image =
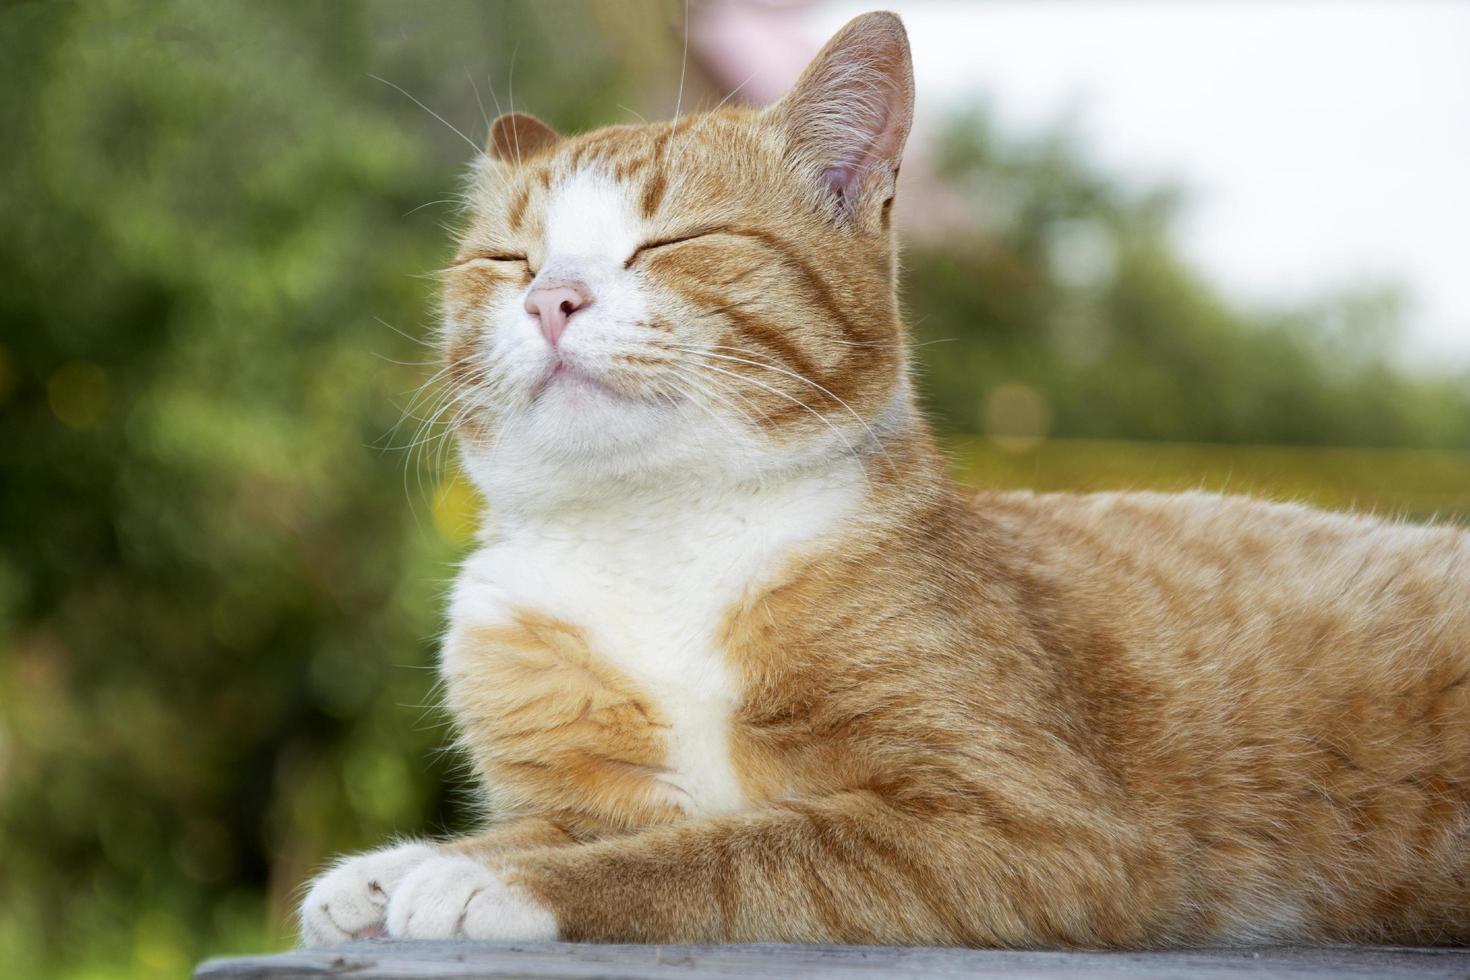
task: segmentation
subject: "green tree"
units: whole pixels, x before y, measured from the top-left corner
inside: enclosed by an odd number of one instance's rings
[[[1391,287],[1368,288],[1357,294],[1327,296],[1307,309],[1253,311],[1227,302],[1181,259],[1169,235],[1182,195],[1168,188],[1129,190],[1095,172],[1064,133],[1031,141],[1002,139],[980,114],[956,120],[940,154],[942,174],[974,211],[973,232],[908,254],[905,297],[922,346],[918,349],[927,392],[944,426],[954,432],[987,432],[986,393],[1003,384],[1019,384],[1038,394],[1051,435],[1096,438],[1383,447],[1470,448],[1470,376],[1426,378],[1392,366],[1401,320],[1401,301]]]

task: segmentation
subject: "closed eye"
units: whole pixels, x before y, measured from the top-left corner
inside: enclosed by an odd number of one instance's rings
[[[646,252],[684,243],[719,233],[725,229],[718,227],[706,227],[696,229],[679,235],[648,241],[638,246],[625,262],[625,268],[630,268],[639,257]]]
[[[523,254],[503,253],[476,253],[468,256],[454,263],[458,268],[478,262],[494,262],[498,263],[527,262],[527,256]]]

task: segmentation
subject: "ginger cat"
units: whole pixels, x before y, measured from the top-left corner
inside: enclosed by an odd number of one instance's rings
[[[445,342],[464,466],[489,504],[480,547],[459,573],[441,660],[449,702],[498,822],[466,840],[406,843],[344,860],[316,880],[301,909],[304,940],[315,945],[368,935],[669,943],[764,941],[1038,947],[1158,946],[1276,941],[1434,943],[1470,940],[1470,534],[1204,494],[972,495],[953,484],[918,412],[908,376],[889,208],[913,105],[909,46],[898,18],[875,12],[844,27],[782,102],[564,138],[525,114],[499,117],[472,183],[474,211],[444,289]]]

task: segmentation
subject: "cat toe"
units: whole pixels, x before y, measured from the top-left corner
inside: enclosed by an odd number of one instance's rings
[[[435,855],[433,849],[424,844],[412,843],[346,858],[316,879],[301,906],[299,915],[303,946],[321,946],[386,935],[385,911],[392,893],[411,868]]]
[[[439,856],[416,867],[404,880],[389,902],[386,921],[388,935],[402,939],[553,940],[557,934],[554,916],[522,890],[505,882],[501,874],[470,858],[457,856]]]

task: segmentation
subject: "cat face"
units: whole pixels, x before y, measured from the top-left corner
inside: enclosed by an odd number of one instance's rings
[[[448,366],[464,455],[472,476],[552,468],[596,477],[677,469],[720,469],[754,474],[862,449],[908,412],[903,339],[894,296],[895,262],[889,214],[899,157],[911,114],[912,88],[907,45],[897,19],[868,18],[846,28],[825,48],[785,100],[764,111],[730,109],[659,124],[615,127],[564,139],[530,116],[514,114],[497,119],[471,189],[473,215],[447,277],[443,303]]]

